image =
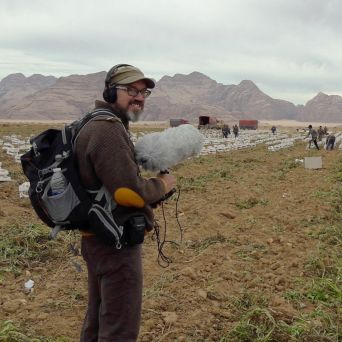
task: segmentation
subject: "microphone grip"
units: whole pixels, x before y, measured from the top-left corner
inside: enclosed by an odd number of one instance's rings
[[[176,191],[177,191],[175,187],[168,192],[161,198],[156,202],[151,204],[150,206],[153,208],[155,208],[159,205],[164,201],[171,197]],[[166,170],[160,170],[159,173],[162,174],[168,174],[170,173],[168,169],[164,169]]]
[[[170,197],[176,192],[176,188],[173,188],[160,199],[156,202],[151,204],[150,206],[153,208],[155,208],[162,202],[166,200]]]

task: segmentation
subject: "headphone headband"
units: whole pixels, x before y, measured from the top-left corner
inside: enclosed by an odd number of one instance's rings
[[[105,86],[108,87],[109,85],[109,83],[114,74],[121,68],[123,67],[132,66],[128,64],[119,64],[114,66],[113,66],[108,72],[106,76],[105,82]]]

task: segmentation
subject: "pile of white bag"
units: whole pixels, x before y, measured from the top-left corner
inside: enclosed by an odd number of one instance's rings
[[[10,178],[9,174],[8,170],[2,168],[2,164],[0,161],[0,182],[12,181],[11,180],[11,176]]]

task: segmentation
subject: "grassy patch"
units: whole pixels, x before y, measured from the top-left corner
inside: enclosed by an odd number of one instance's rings
[[[330,197],[331,196],[331,192],[329,191],[318,190],[314,192],[313,192],[311,196],[319,199],[325,199]]]
[[[191,242],[188,247],[198,252],[202,251],[209,247],[210,246],[215,244],[226,243],[230,240],[221,234],[218,233],[218,234],[211,236],[202,240],[199,240]]]
[[[267,306],[268,302],[268,300],[260,294],[256,294],[248,292],[246,292],[241,296],[237,298],[234,298],[233,303],[234,307],[239,311],[246,311],[253,307],[257,306],[263,308]]]
[[[255,307],[244,313],[240,321],[231,330],[221,337],[220,342],[276,342],[303,341],[307,342],[318,341],[339,341],[339,333],[338,326],[334,323],[336,320],[323,310],[318,309],[309,314],[303,314],[291,319],[284,319],[273,311],[265,308]]]
[[[197,176],[195,177],[187,177],[179,176],[177,180],[178,186],[183,190],[193,190],[206,188],[207,184],[211,182],[218,179],[231,179],[232,175],[230,169],[226,168],[224,169],[217,169],[213,170],[206,174]]]
[[[63,234],[63,238],[59,237],[58,240],[50,240],[48,236],[49,232],[49,228],[41,224],[28,224],[23,226],[15,225],[6,228],[6,231],[0,241],[0,262],[2,266],[2,272],[11,272],[18,275],[22,269],[28,268],[45,261],[50,258],[56,259],[62,255],[61,249],[65,249],[61,242],[68,239],[67,234]]]
[[[20,331],[20,329],[13,323],[14,322],[9,320],[7,321],[0,321],[0,341],[3,342],[67,342],[71,340],[67,338],[62,336],[53,338],[39,337],[31,337],[28,335]]]
[[[300,166],[301,164],[294,161],[296,160],[292,159],[284,159],[280,164],[278,170],[275,171],[274,176],[277,180],[281,180],[282,181],[286,179],[286,176],[288,172]]]
[[[275,320],[268,310],[261,308],[254,308],[246,313],[241,320],[232,330],[229,334],[220,339],[221,342],[236,341],[269,341],[276,326]]]
[[[235,203],[236,207],[240,209],[248,209],[252,208],[258,204],[265,206],[268,204],[268,200],[264,199],[258,199],[254,197],[247,198],[249,199],[239,201]]]
[[[341,307],[342,303],[342,289],[341,287],[342,283],[340,277],[336,280],[331,279],[327,278],[320,278],[312,281],[307,291],[305,291],[305,297],[313,303],[318,303],[326,305],[332,307],[337,307],[335,308]]]
[[[174,275],[170,274],[171,273],[164,272],[156,282],[151,285],[153,286],[146,288],[144,288],[143,293],[143,295],[144,299],[153,298],[157,298],[166,293],[165,287],[173,281],[174,281]]]
[[[330,224],[328,224],[328,225],[315,232],[315,231],[311,232],[309,235],[314,238],[318,239],[323,242],[327,243],[328,245],[340,247],[342,244],[342,230],[340,225]]]

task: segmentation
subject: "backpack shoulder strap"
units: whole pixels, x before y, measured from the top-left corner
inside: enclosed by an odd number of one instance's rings
[[[112,112],[108,110],[104,109],[98,109],[88,113],[82,118],[70,124],[69,127],[72,131],[72,141],[73,149],[75,148],[76,142],[79,135],[82,129],[90,122],[96,119],[102,118],[111,121],[116,121],[121,123],[121,120]]]
[[[120,119],[112,112],[108,110],[104,109],[97,109],[95,110],[87,113],[85,116],[71,124],[72,128],[74,128],[76,134],[89,122],[95,119],[96,118],[103,116],[108,118],[112,118],[120,121]]]

